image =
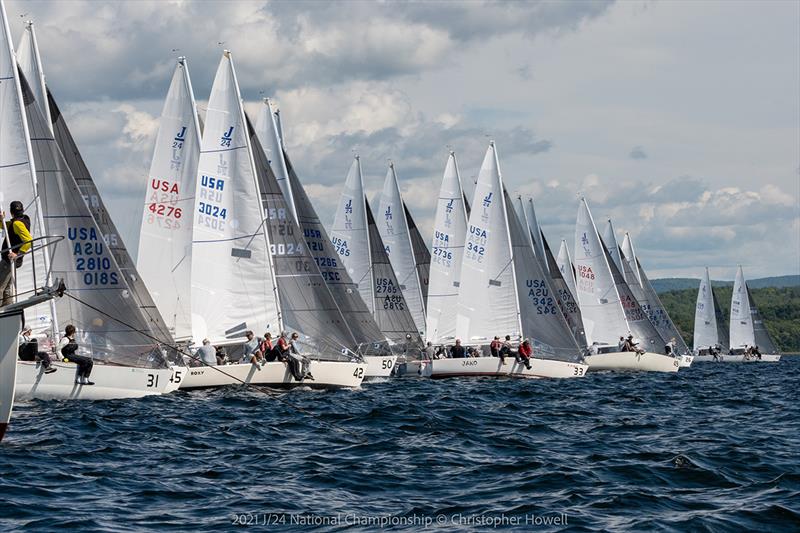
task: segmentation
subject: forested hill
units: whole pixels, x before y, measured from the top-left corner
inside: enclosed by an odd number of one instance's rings
[[[800,352],[800,286],[755,288],[752,283],[748,281],[754,301],[762,315],[771,336],[782,352]],[[690,347],[692,346],[695,309],[699,280],[687,280],[695,283],[693,287],[682,290],[670,290],[659,295],[670,316]],[[714,287],[714,292],[725,317],[729,317],[732,289],[732,284],[727,282],[727,286]],[[763,278],[770,279],[798,278],[796,276],[784,276],[779,278]],[[670,280],[654,280],[653,285],[657,282]]]
[[[650,280],[657,293],[689,289],[698,290],[700,280],[693,278],[664,278],[660,279]],[[800,275],[788,275],[754,279],[746,282],[751,289],[770,287],[774,287],[778,288],[800,286]],[[712,280],[712,286],[717,287],[732,286],[734,281],[724,281]]]

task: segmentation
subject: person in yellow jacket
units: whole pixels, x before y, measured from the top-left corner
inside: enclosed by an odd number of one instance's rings
[[[11,220],[6,221],[6,237],[3,241],[2,254],[0,261],[0,292],[2,296],[1,307],[13,303],[15,286],[14,279],[14,270],[21,267],[23,263],[23,256],[31,250],[32,237],[30,233],[30,219],[24,212],[24,207],[21,201],[12,201],[10,205]],[[2,217],[5,221],[5,213]]]

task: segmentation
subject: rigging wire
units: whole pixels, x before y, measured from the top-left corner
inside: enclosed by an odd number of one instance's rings
[[[332,423],[328,422],[309,410],[298,406],[286,400],[286,399],[265,387],[260,385],[249,383],[224,371],[218,366],[206,364],[198,357],[188,352],[183,350],[179,347],[163,341],[145,331],[139,329],[117,317],[82,300],[72,294],[67,290],[64,294],[68,297],[85,306],[143,335],[160,344],[175,350],[178,353],[200,363],[203,366],[210,368],[239,383],[264,394],[303,414],[315,419],[316,421],[329,428],[346,434],[357,439],[362,443],[366,443],[366,439],[361,435]]]

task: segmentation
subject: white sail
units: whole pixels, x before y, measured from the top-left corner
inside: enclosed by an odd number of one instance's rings
[[[621,274],[625,277],[625,270],[621,262],[618,244],[616,238],[615,233],[611,219],[608,219],[602,237],[602,239],[608,250],[614,262]]]
[[[192,271],[192,325],[195,342],[207,337],[215,344],[242,338],[247,329],[262,331],[280,329],[279,305],[269,252],[269,244],[264,223],[253,158],[246,129],[239,90],[230,52],[225,51],[216,74],[208,104],[196,182],[196,205],[193,222]]]
[[[546,269],[547,262],[542,240],[541,229],[539,225],[535,210],[533,198],[528,198],[526,202],[524,202],[524,210],[528,225],[532,238],[535,253],[537,258]]]
[[[379,213],[376,221],[393,268],[400,284],[403,295],[419,332],[424,336],[425,324],[425,316],[424,301],[417,269],[407,221],[396,175],[394,164],[390,164],[385,180],[383,191],[380,198]]]
[[[738,266],[732,294],[730,321],[730,347],[734,350],[755,345],[754,325],[753,325],[751,307],[747,288],[743,273],[742,267]]]
[[[186,58],[179,58],[161,115],[153,156],[147,181],[137,260],[137,267],[170,331],[177,340],[191,338],[191,279],[192,219],[195,212],[195,196],[201,135]]]
[[[46,85],[33,22],[31,21],[26,21],[24,30],[16,54],[18,64],[31,88],[37,103],[47,122],[52,127],[50,112],[46,96]]]
[[[255,128],[256,134],[267,157],[271,168],[285,197],[288,208],[294,220],[298,220],[289,174],[283,152],[282,141],[278,130],[277,119],[272,110],[270,100],[265,98],[259,112]]]
[[[433,231],[430,283],[428,292],[426,329],[427,340],[433,343],[439,343],[445,340],[452,340],[456,333],[456,315],[453,311],[457,306],[461,271],[467,228],[467,217],[463,191],[454,152],[450,152],[440,189]]]
[[[695,352],[715,346],[719,341],[718,337],[713,295],[708,268],[706,268],[703,276],[700,281],[696,304],[693,345]]]
[[[334,222],[330,232],[330,238],[333,245],[346,267],[352,281],[357,284],[359,292],[363,300],[372,313],[376,313],[373,288],[369,234],[365,204],[362,172],[359,157],[355,157],[347,175],[346,181],[336,210]]]
[[[608,261],[586,201],[582,199],[579,206],[576,226],[575,243],[576,293],[582,316],[587,343],[591,344],[595,342],[617,344],[619,336],[627,333],[629,329]]]
[[[522,332],[510,236],[501,175],[495,144],[491,142],[481,166],[472,201],[462,267],[457,313],[457,336],[468,344],[490,340],[495,335],[521,336]]]
[[[643,283],[638,266],[638,260],[633,245],[632,240],[628,232],[625,232],[622,247],[622,252],[627,260],[630,264],[636,281],[642,287]],[[630,283],[634,280],[627,279],[628,283]]]
[[[572,297],[577,301],[576,284],[575,272],[573,266],[566,241],[567,240],[562,239],[558,255],[556,261],[558,268],[561,273],[570,292]]]
[[[31,223],[31,233],[34,238],[45,235],[40,200],[38,194],[35,166],[23,104],[22,88],[4,5],[0,2],[0,208],[10,217],[9,204],[16,200],[22,203]],[[32,295],[36,287],[44,286],[47,282],[47,266],[45,254],[39,253],[25,257],[22,267],[15,269],[16,281],[16,294],[23,299]],[[54,330],[52,303],[43,303],[25,310],[26,323],[31,326],[35,334],[43,334]],[[7,246],[4,224],[2,230],[2,247]],[[40,241],[33,246],[41,246]]]

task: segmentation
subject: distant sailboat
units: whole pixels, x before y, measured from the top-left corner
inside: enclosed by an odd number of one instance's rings
[[[763,323],[760,313],[755,308],[755,304],[751,300],[749,289],[744,278],[742,267],[738,266],[732,294],[730,321],[730,343],[731,351],[735,354],[745,353],[744,362],[760,361],[769,362],[777,362],[781,358]],[[759,357],[747,354],[747,350],[756,346],[763,354]],[[759,339],[755,338],[757,328],[759,332]],[[767,343],[761,346],[758,341]],[[758,319],[758,327],[754,322]]]
[[[717,320],[720,313],[711,283],[708,268],[706,268],[700,282],[696,304],[693,341],[695,362],[709,362],[713,361],[726,362],[740,362],[744,359],[744,355],[732,355],[727,353],[727,338],[720,338],[720,325]]]
[[[637,370],[675,372],[679,367],[679,360],[653,351],[664,348],[660,338],[628,288],[608,251],[600,239],[586,201],[582,199],[579,206],[575,239],[575,265],[577,273],[576,289],[583,320],[587,342],[592,343],[591,352],[586,358],[591,370]],[[618,338],[630,332],[642,346],[643,354],[619,351]]]

